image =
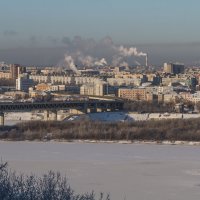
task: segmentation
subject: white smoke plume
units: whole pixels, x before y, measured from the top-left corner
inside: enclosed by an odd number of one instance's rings
[[[140,66],[142,64],[137,61],[135,61],[135,64]]]
[[[129,66],[138,63],[137,58],[147,56],[147,54],[140,51],[138,51],[136,47],[128,47],[121,45],[115,45],[110,37],[106,37],[99,41],[96,41],[92,39],[84,39],[79,36],[77,36],[72,40],[69,38],[65,37],[62,41],[63,43],[66,47],[67,52],[65,56],[65,66],[71,69],[75,72],[78,73],[76,66],[80,66],[91,67],[111,65],[114,66]]]
[[[103,66],[107,65],[107,62],[105,58],[101,58],[103,59],[97,60],[94,64],[97,66]]]
[[[80,73],[77,69],[75,63],[74,65],[74,61],[72,57],[72,56],[66,54],[65,57],[65,61],[67,66],[77,74],[81,74]]]
[[[124,60],[121,64],[120,62],[120,66],[128,67],[130,65],[126,62]]]
[[[94,58],[92,56],[88,55],[84,56],[83,54],[82,56],[78,56],[77,60],[78,58],[78,62],[79,60],[83,66],[85,66],[89,67],[93,66],[94,60]]]
[[[141,56],[146,56],[147,54],[142,52],[138,52],[137,48],[133,47],[127,48],[123,46],[119,46],[121,47],[117,47],[117,51],[118,50],[120,55],[125,57],[136,56],[140,57]]]
[[[117,55],[113,56],[112,61],[112,65],[114,66],[116,66],[121,65],[119,64],[123,62],[123,57],[119,56],[115,56]]]
[[[82,65],[90,67],[97,65],[98,66],[102,66],[107,65],[107,62],[105,58],[98,59],[98,58],[93,57],[90,55],[83,55],[83,54],[79,52],[78,55],[77,60],[81,62]]]

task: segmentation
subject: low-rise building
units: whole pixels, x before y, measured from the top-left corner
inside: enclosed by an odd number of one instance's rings
[[[35,86],[35,87],[37,91],[50,91],[50,84],[42,83],[40,83]]]
[[[35,87],[37,91],[65,91],[65,85],[55,85],[44,83],[39,83],[41,84],[37,84]]]
[[[28,93],[21,91],[11,91],[3,93],[7,96],[9,96],[15,99],[16,98],[24,98],[28,97]]]

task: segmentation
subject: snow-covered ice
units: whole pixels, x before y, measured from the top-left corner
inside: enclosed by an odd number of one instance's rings
[[[43,142],[0,142],[0,157],[4,160],[8,161],[11,168],[25,173],[34,173],[39,175],[49,170],[60,171],[67,176],[72,187],[78,192],[92,191],[110,193],[113,200],[142,200],[146,199],[151,200],[198,200],[200,196],[200,146],[170,145],[136,144],[89,143]]]

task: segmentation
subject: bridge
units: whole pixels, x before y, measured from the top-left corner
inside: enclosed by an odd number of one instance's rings
[[[34,103],[28,102],[4,102],[0,103],[0,125],[4,125],[4,113],[7,112],[20,112],[27,111],[40,110],[44,110],[45,112],[44,119],[47,120],[49,119],[49,112],[50,110],[53,116],[53,120],[57,120],[57,111],[60,110],[70,110],[73,114],[75,111],[80,113],[97,112],[113,111],[122,110],[123,108],[123,101],[115,100],[90,100],[88,101],[59,101],[39,102],[32,102]]]

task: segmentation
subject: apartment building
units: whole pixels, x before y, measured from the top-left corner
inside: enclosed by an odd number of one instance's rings
[[[164,63],[164,72],[174,74],[179,74],[184,73],[185,69],[185,68],[184,64],[178,63]]]
[[[89,83],[85,84],[80,87],[80,94],[83,95],[101,96],[107,95],[108,93],[108,87],[107,83],[103,82],[98,82],[100,83]]]
[[[41,83],[49,83],[56,84],[56,83],[68,85],[81,85],[87,83],[95,83],[99,81],[101,79],[94,77],[82,77],[76,76],[54,75],[30,75],[30,79],[32,79],[36,82]]]
[[[16,79],[18,78],[20,74],[25,72],[25,68],[17,64],[7,64],[3,62],[1,63],[0,64],[0,78],[5,79]]]
[[[131,89],[127,88],[120,88],[118,91],[118,97],[125,99],[132,100],[141,100],[145,101],[146,99],[146,89],[142,88],[143,89],[139,88],[135,88]]]

